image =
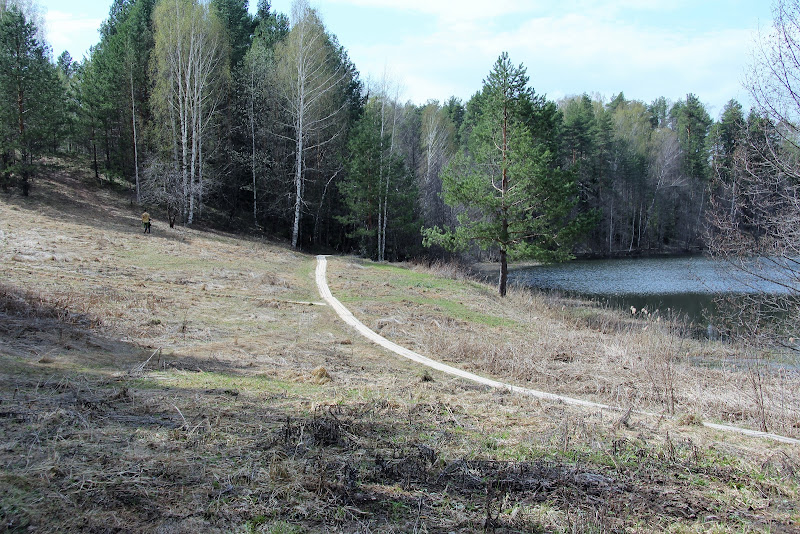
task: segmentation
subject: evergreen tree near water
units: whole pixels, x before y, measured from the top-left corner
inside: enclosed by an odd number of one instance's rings
[[[514,66],[504,52],[497,60],[480,93],[473,97],[471,127],[468,138],[467,150],[456,156],[444,172],[443,187],[445,202],[461,210],[456,228],[450,230],[437,227],[425,229],[425,244],[441,244],[451,250],[465,249],[471,244],[498,251],[500,263],[499,293],[503,297],[507,292],[508,260],[531,258],[546,261],[569,259],[571,245],[585,225],[586,219],[571,217],[577,198],[573,176],[558,167],[553,155],[543,142],[536,143],[531,131],[529,118],[536,102],[524,66]]]

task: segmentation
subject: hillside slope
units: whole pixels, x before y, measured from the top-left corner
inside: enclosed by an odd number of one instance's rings
[[[800,528],[797,508],[798,450],[789,446],[706,431],[693,424],[700,416],[724,420],[732,410],[738,423],[749,424],[755,412],[745,398],[746,374],[689,365],[688,356],[708,362],[724,359],[727,350],[678,336],[650,335],[662,324],[519,292],[501,301],[488,286],[418,269],[373,264],[352,258],[332,259],[328,270],[332,290],[366,323],[395,341],[470,370],[506,380],[628,407],[664,412],[664,418],[646,418],[620,412],[587,411],[486,389],[424,370],[364,342],[321,303],[313,281],[314,258],[269,241],[195,229],[169,229],[156,211],[151,235],[142,235],[138,212],[118,187],[99,188],[79,169],[64,161],[51,161],[41,169],[29,198],[0,192],[0,516],[8,531],[255,532],[591,532],[640,531],[791,532]],[[791,396],[786,409],[770,416],[770,423],[791,434],[797,405]],[[780,392],[796,383],[796,376],[770,385]]]

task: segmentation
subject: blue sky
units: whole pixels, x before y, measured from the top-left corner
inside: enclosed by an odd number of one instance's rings
[[[607,99],[622,90],[628,98],[649,102],[661,95],[676,101],[691,92],[697,95],[715,118],[729,98],[736,98],[748,107],[749,98],[741,85],[758,29],[767,30],[771,22],[770,0],[470,0],[309,0],[318,9],[328,29],[340,39],[365,81],[377,82],[385,75],[400,87],[400,99],[422,104],[429,99],[443,100],[453,95],[466,100],[481,87],[482,81],[501,51],[508,51],[513,62],[525,64],[534,89],[552,99],[587,92]],[[76,58],[81,58],[91,44],[98,42],[97,28],[107,15],[111,1],[70,0],[38,0],[47,11],[48,37],[56,56],[65,48]],[[291,10],[291,0],[272,0],[273,10],[289,14]]]

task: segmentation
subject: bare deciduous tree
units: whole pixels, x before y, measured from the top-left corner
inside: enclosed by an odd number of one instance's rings
[[[257,144],[259,137],[259,131],[263,129],[263,117],[270,91],[272,60],[271,53],[259,43],[250,48],[244,58],[243,67],[243,84],[246,102],[247,128],[251,143],[250,150],[250,160],[253,195],[253,214],[254,224],[258,226],[258,179],[263,167]]]
[[[389,215],[389,202],[391,182],[391,172],[389,172],[389,162],[394,154],[398,122],[403,111],[399,101],[400,85],[389,78],[385,71],[379,83],[371,92],[375,93],[375,97],[380,103],[381,166],[378,187],[377,256],[377,261],[385,261],[386,237]],[[387,138],[389,146],[382,146]]]
[[[228,78],[228,46],[223,27],[212,9],[193,0],[165,0],[158,4],[154,13],[155,40],[154,63],[156,81],[153,97],[155,115],[164,126],[173,148],[174,164],[181,174],[182,208],[185,221],[190,225],[202,201],[204,190],[207,186],[204,174],[204,153],[207,130],[215,117],[218,105],[224,93],[222,89]]]
[[[160,205],[165,209],[169,227],[173,228],[183,204],[181,181],[182,177],[180,171],[172,162],[168,162],[157,155],[151,155],[144,163],[141,176],[141,196],[140,201],[143,206]]]
[[[304,204],[304,192],[307,155],[334,140],[343,132],[345,103],[342,97],[342,86],[347,76],[347,71],[336,56],[334,48],[316,11],[310,8],[306,0],[297,0],[292,7],[292,28],[287,38],[276,46],[276,60],[277,80],[286,114],[290,122],[287,126],[292,135],[294,146],[293,192],[294,196],[292,234],[291,243],[294,248],[298,247],[301,217]]]
[[[442,188],[440,174],[455,151],[454,140],[455,128],[442,109],[436,102],[430,102],[422,110],[421,134],[420,138],[423,157],[419,171],[423,213],[425,224],[429,226],[443,226],[449,223],[445,218],[446,208],[441,198]]]
[[[747,79],[749,90],[756,104],[730,153],[715,160],[715,176],[709,224],[710,235],[708,241],[711,254],[732,264],[751,291],[727,303],[725,316],[728,334],[745,340],[749,346],[781,346],[795,348],[797,318],[800,314],[800,151],[798,144],[800,113],[800,0],[778,0],[773,7],[774,21],[772,28],[761,36],[755,50],[753,64]]]

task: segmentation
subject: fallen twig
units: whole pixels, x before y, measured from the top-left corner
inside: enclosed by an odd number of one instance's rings
[[[131,369],[128,373],[130,375],[135,375],[142,374],[146,366],[152,358],[154,356],[158,353],[160,360],[160,355],[162,348],[157,348],[150,356],[150,357],[141,364]]]

